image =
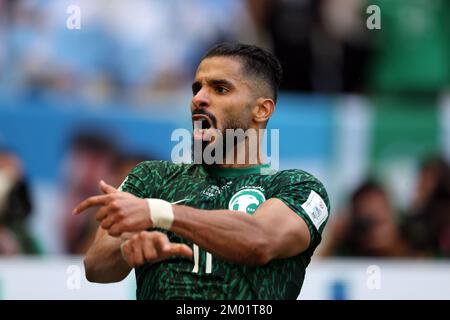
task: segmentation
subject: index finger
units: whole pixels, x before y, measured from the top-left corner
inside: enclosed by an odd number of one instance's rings
[[[88,198],[83,201],[75,208],[74,209],[72,213],[76,215],[93,206],[96,206],[103,205],[107,204],[111,197],[110,195],[100,195],[98,196],[93,196]]]
[[[170,249],[170,242],[166,234],[158,232],[156,232],[154,233],[153,242],[155,247],[158,253],[159,254]]]

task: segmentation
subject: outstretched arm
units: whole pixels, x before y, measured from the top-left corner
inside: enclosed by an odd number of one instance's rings
[[[290,257],[300,253],[308,248],[310,240],[309,230],[305,222],[280,200],[274,198],[266,201],[260,205],[252,216],[242,212],[227,210],[201,210],[185,206],[173,205],[174,221],[170,230],[182,237],[190,240],[214,255],[225,260],[251,265],[263,265],[274,259]]]
[[[273,259],[290,257],[302,252],[308,248],[310,241],[310,233],[305,221],[301,218],[279,199],[272,198],[261,204],[252,216],[238,211],[226,210],[204,210],[178,205],[172,205],[174,220],[170,228],[171,231],[197,244],[204,249],[225,260],[251,265],[263,265]],[[111,236],[119,236],[125,232],[137,232],[154,227],[147,201],[125,192],[120,192],[101,181],[101,188],[108,194],[91,197],[82,202],[73,212],[77,214],[92,206],[100,206],[96,216],[102,228],[106,229]]]

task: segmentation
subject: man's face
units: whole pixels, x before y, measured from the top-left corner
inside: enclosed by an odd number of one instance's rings
[[[191,106],[192,118],[194,130],[194,140],[209,140],[214,141],[216,135],[214,131],[217,129],[224,134],[226,129],[239,129],[248,130],[252,125],[252,106],[256,103],[256,98],[252,95],[251,84],[242,71],[242,66],[239,59],[230,57],[211,57],[203,60],[198,67],[192,87],[193,91],[193,96]]]

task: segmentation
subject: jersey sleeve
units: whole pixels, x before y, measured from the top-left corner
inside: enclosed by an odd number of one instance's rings
[[[292,210],[306,222],[311,236],[310,249],[314,250],[320,243],[323,230],[329,218],[330,210],[330,204],[328,195],[322,183],[310,174],[299,170],[288,170],[283,172],[280,178],[275,193],[271,196],[281,200]]]
[[[134,168],[130,172],[119,187],[120,191],[128,192],[140,198],[157,198],[163,183],[164,171],[165,170],[164,165],[161,161],[144,161],[139,164]]]

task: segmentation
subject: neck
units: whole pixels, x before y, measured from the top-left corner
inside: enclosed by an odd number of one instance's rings
[[[262,155],[262,138],[259,130],[256,137],[250,137],[246,136],[244,140],[236,144],[224,155],[223,164],[218,165],[219,167],[228,168],[241,168],[255,166],[260,165],[264,163]]]

